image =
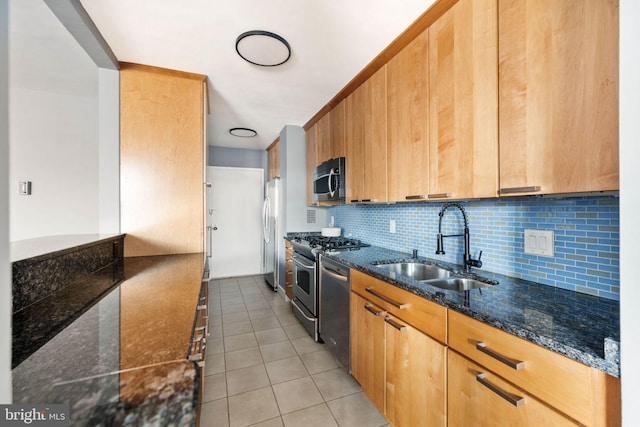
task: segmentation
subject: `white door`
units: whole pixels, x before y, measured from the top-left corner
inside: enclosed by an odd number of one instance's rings
[[[211,278],[229,277],[262,274],[262,215],[264,174],[263,169],[222,167],[207,167],[208,182],[212,185],[209,189],[207,201],[207,246],[211,245],[209,264]]]

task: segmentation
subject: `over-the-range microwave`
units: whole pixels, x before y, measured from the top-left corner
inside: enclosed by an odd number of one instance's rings
[[[313,183],[314,199],[317,201],[340,201],[345,199],[346,191],[345,157],[331,158],[317,166],[314,170],[314,185]]]

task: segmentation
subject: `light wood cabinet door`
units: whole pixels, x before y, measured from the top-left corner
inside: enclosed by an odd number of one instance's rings
[[[315,123],[310,129],[306,131],[306,161],[307,183],[307,205],[309,206],[318,205],[314,197],[313,186],[314,182],[313,177],[314,168],[317,166],[317,159],[316,150],[317,146],[316,142],[317,130],[317,126]]]
[[[345,107],[346,141],[347,203],[374,203],[387,201],[387,160],[386,137],[386,66],[384,66],[346,98]]]
[[[280,149],[279,138],[268,150],[268,179],[270,180],[276,177],[280,177]]]
[[[401,201],[426,199],[429,191],[429,91],[428,44],[428,31],[425,31],[387,63],[387,137],[388,197],[389,201]]]
[[[499,25],[500,191],[501,195],[540,193],[564,193],[615,190],[619,189],[618,151],[618,1],[534,0],[500,0]]]
[[[342,100],[339,104],[334,107],[330,112],[330,147],[329,158],[337,158],[345,156],[345,107],[346,101]]]
[[[351,297],[351,369],[353,377],[358,381],[364,391],[381,413],[384,413],[385,403],[385,327],[384,316],[386,312],[358,295],[352,292]]]
[[[204,101],[206,76],[135,64],[122,63],[120,71],[120,113],[121,231],[127,234],[124,257],[204,252],[204,173],[205,157],[203,144],[205,121]]]
[[[317,165],[331,158],[331,117],[330,113],[326,113],[316,124],[317,131],[316,138],[316,142],[317,146],[316,150],[317,154]]]
[[[386,357],[386,406],[385,414],[391,425],[399,427],[416,427],[420,426],[433,427],[446,425],[446,348],[442,345],[401,320],[391,316],[385,316]]]
[[[577,426],[578,424],[558,413],[491,372],[449,349],[448,352],[448,426],[453,427],[532,426]]]
[[[498,188],[498,168],[497,61],[498,57],[497,0],[460,0],[429,28],[430,142],[429,199],[456,198],[496,197]]]

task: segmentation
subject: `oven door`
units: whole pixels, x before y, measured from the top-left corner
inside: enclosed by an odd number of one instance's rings
[[[294,252],[293,257],[293,277],[294,281],[293,288],[294,297],[303,305],[314,318],[317,317],[317,309],[316,266],[316,262]]]

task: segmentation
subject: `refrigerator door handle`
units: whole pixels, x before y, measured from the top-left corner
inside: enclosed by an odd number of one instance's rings
[[[263,208],[263,238],[266,244],[270,242],[270,238],[269,233],[270,235],[269,224],[269,215],[270,201],[268,197],[266,197],[264,201]]]

